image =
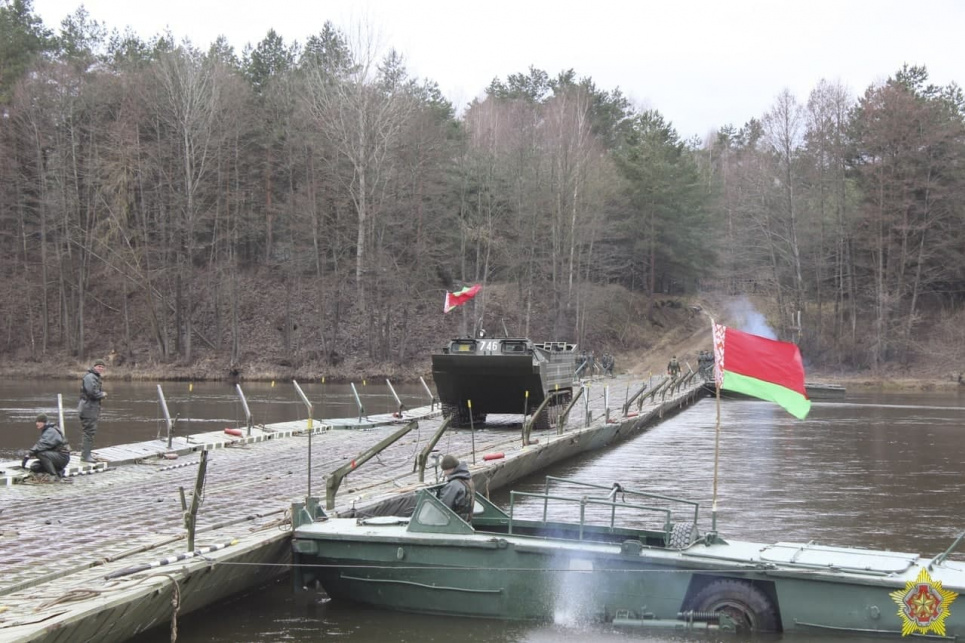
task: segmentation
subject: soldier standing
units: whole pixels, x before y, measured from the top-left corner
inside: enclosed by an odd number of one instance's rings
[[[97,424],[101,409],[101,400],[108,395],[102,389],[101,377],[106,368],[105,360],[98,359],[83,377],[78,408],[83,432],[81,461],[85,463],[96,463],[91,453],[97,429]]]
[[[670,377],[675,378],[679,376],[680,372],[680,365],[675,355],[673,355],[668,365],[667,369],[667,373]]]

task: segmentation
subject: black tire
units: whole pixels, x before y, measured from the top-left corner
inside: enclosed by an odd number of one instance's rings
[[[468,428],[471,426],[470,421],[470,413],[468,407],[461,405],[456,409],[455,417],[451,425],[452,427],[459,428]]]
[[[446,403],[441,403],[442,416],[445,418],[451,417],[454,413],[455,409],[453,405]]]
[[[455,405],[443,403],[442,406],[442,412],[444,417],[451,418],[450,423],[450,427],[457,428],[465,426],[469,426],[469,417],[467,409]]]
[[[731,579],[718,579],[708,584],[696,594],[691,603],[693,610],[697,612],[725,612],[737,622],[738,633],[757,632],[779,632],[779,617],[776,608],[764,592],[749,582]]]
[[[692,523],[674,523],[671,532],[668,547],[670,549],[680,550],[685,549],[695,542],[698,537],[698,532],[696,526]]]

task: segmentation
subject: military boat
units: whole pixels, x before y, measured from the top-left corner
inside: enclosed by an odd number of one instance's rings
[[[965,589],[965,563],[948,558],[965,537],[965,532],[943,553],[931,559],[918,554],[787,542],[769,544],[726,540],[714,531],[698,533],[699,505],[682,499],[550,477],[542,494],[512,492],[507,512],[477,494],[472,524],[465,522],[437,499],[432,488],[419,490],[413,515],[360,518],[308,518],[307,512],[297,512],[293,537],[294,565],[297,587],[320,583],[332,598],[403,611],[471,617],[553,621],[561,612],[628,628],[661,628],[755,632],[846,633],[955,638],[965,636],[965,607],[955,601]],[[519,517],[521,502],[526,501],[528,518]]]

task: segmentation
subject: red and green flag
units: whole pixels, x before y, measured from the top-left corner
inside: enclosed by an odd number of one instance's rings
[[[794,343],[776,341],[713,323],[715,362],[715,379],[720,390],[732,391],[775,402],[799,419],[807,417],[811,404],[805,390],[805,377],[802,359],[798,348]]]
[[[477,284],[470,287],[465,287],[460,290],[451,293],[446,291],[444,307],[444,313],[447,313],[454,308],[464,304],[474,297],[482,287]]]

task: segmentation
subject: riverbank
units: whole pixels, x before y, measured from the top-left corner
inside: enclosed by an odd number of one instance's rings
[[[959,379],[962,374],[950,374],[945,378],[938,378],[930,376],[888,377],[872,378],[858,374],[842,375],[823,375],[819,373],[808,373],[809,381],[818,381],[845,386],[850,391],[862,390],[867,391],[922,391],[959,392],[965,396],[965,382]]]
[[[40,357],[27,357],[25,353],[6,355],[0,367],[0,377],[7,379],[79,379],[96,358],[108,360],[107,380],[142,382],[174,381],[195,382],[207,381],[248,382],[292,381],[341,383],[390,380],[396,383],[431,381],[431,356],[448,338],[462,335],[457,317],[424,317],[406,339],[405,358],[382,361],[372,359],[360,339],[364,335],[362,323],[344,325],[353,329],[342,353],[332,353],[328,358],[308,344],[286,356],[274,343],[261,336],[253,343],[261,348],[243,353],[238,363],[232,363],[225,353],[201,350],[189,365],[178,359],[161,360],[144,344],[121,355],[108,347],[105,353],[90,349],[83,361],[64,351],[52,350]],[[711,349],[710,319],[745,327],[748,315],[756,316],[766,325],[765,319],[754,307],[765,308],[764,302],[751,303],[747,298],[707,293],[697,297],[663,297],[654,301],[619,291],[608,301],[624,302],[626,319],[600,319],[579,350],[600,356],[607,352],[615,357],[615,373],[644,377],[665,372],[670,356],[676,356],[685,369],[696,368],[698,351]],[[955,390],[963,387],[963,342],[947,333],[948,324],[936,328],[931,340],[922,344],[910,364],[890,365],[874,376],[866,370],[848,372],[820,366],[820,360],[805,355],[807,379],[845,385],[851,389],[880,390]],[[488,316],[506,319],[515,308],[512,292],[498,286],[489,287]],[[541,323],[530,328],[530,336],[537,341],[552,339],[544,317],[535,316]],[[752,311],[740,310],[738,302]]]
[[[252,365],[236,375],[216,365],[202,364],[185,367],[176,365],[122,366],[109,367],[105,379],[105,386],[112,380],[143,382],[168,382],[239,381],[260,382],[285,381],[341,383],[390,380],[394,383],[418,383],[420,377],[431,382],[431,365],[428,356],[424,361],[405,370],[393,364],[360,366],[353,364],[329,368],[317,367],[296,371],[266,364]],[[843,385],[850,391],[920,391],[965,392],[965,375],[953,372],[942,374],[915,369],[874,377],[867,373],[845,373],[814,369],[807,372],[808,381]],[[81,377],[89,366],[74,362],[58,362],[47,364],[28,363],[22,364],[4,364],[0,369],[0,376],[6,380],[17,379],[74,380]],[[673,355],[678,355],[682,362],[694,361],[688,351],[681,347],[656,357],[652,353],[646,360],[633,353],[615,355],[617,366],[615,373],[642,376],[663,371],[657,366]]]
[[[397,364],[363,364],[349,359],[336,366],[316,364],[295,368],[275,364],[255,362],[240,368],[233,368],[214,360],[202,360],[194,364],[160,363],[112,364],[109,359],[104,382],[111,380],[153,382],[157,381],[188,382],[213,381],[243,381],[262,382],[298,380],[304,382],[323,381],[333,383],[342,383],[389,379],[395,382],[418,382],[419,377],[429,378],[431,372],[429,355],[424,359],[405,368]],[[0,368],[0,377],[7,379],[80,379],[97,357],[93,356],[86,363],[54,357],[42,362],[4,363]]]

